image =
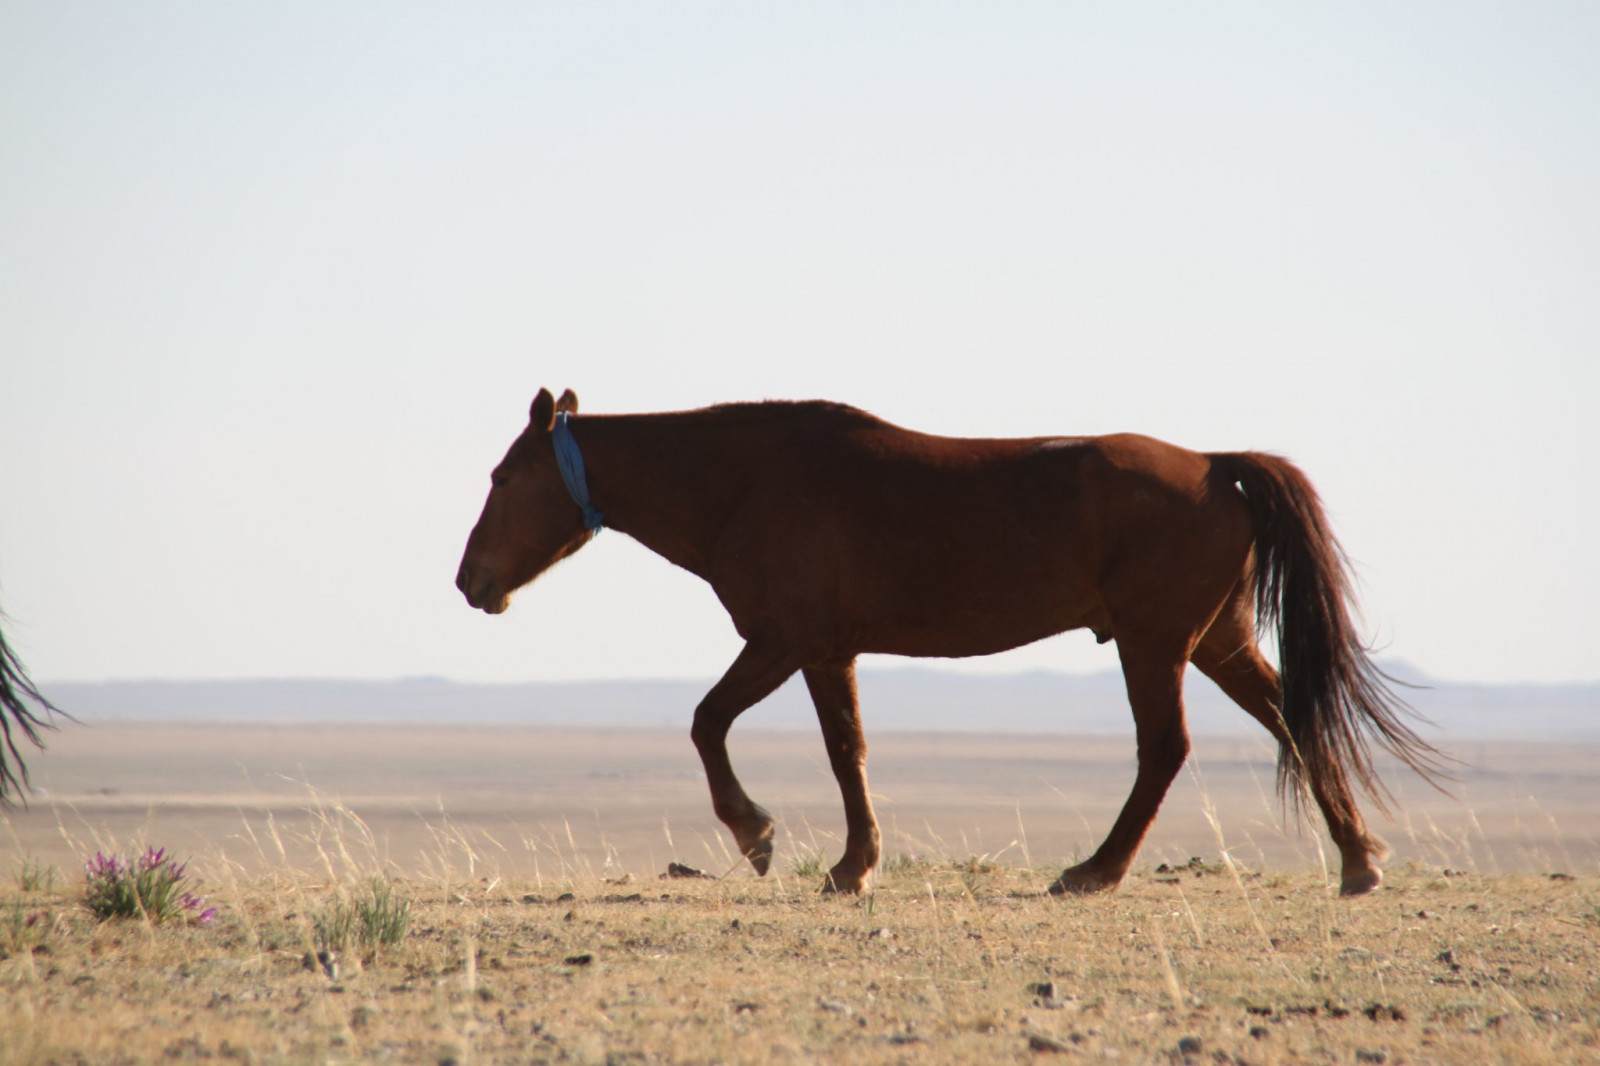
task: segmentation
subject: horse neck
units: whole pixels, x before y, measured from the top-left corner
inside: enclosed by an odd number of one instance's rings
[[[693,414],[588,416],[574,422],[595,504],[604,512],[607,525],[630,536],[673,563],[702,576],[704,563],[724,520],[745,493],[764,464],[760,455],[772,447],[771,434],[749,426],[732,427]]]

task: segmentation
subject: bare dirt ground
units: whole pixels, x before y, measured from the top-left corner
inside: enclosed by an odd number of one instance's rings
[[[0,814],[0,859],[27,856],[72,872],[97,849],[147,842],[193,858],[199,871],[224,863],[239,872],[323,863],[318,849],[336,823],[385,868],[397,874],[475,876],[483,871],[534,881],[566,875],[649,876],[673,860],[747,877],[714,816],[689,738],[676,731],[348,726],[212,726],[132,723],[65,727],[32,762],[35,784],[48,790],[27,808]],[[871,782],[889,856],[952,859],[980,857],[1048,871],[1094,849],[1124,800],[1133,776],[1132,736],[993,736],[888,733],[872,738]],[[1367,805],[1370,820],[1395,849],[1389,866],[1408,863],[1486,874],[1600,873],[1600,745],[1495,743],[1457,746],[1461,765],[1452,797],[1390,767],[1394,822]],[[1266,740],[1203,739],[1165,804],[1141,858],[1146,866],[1229,855],[1249,869],[1320,868],[1320,833],[1286,827],[1274,791],[1272,751]],[[780,818],[779,871],[818,853],[837,857],[843,832],[838,794],[817,735],[735,730],[730,747],[748,791]]]

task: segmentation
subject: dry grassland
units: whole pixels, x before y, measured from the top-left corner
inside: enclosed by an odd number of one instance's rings
[[[1350,903],[1328,899],[1318,876],[1233,873],[1216,867],[1139,875],[1116,895],[1065,901],[1036,894],[1043,872],[971,862],[896,863],[865,900],[821,898],[806,877],[769,881],[563,880],[537,888],[500,881],[401,883],[414,900],[411,933],[395,948],[308,966],[313,916],[340,891],[340,884],[287,874],[210,885],[224,915],[210,927],[150,929],[135,921],[97,925],[64,895],[5,891],[4,907],[45,914],[49,932],[36,950],[12,950],[0,964],[0,1063],[285,1062],[1006,1062],[1061,1055],[1135,1062],[1574,1062],[1600,1059],[1595,882],[1404,871],[1373,896]]]
[[[1462,801],[1432,797],[1399,781],[1404,816],[1388,832],[1399,854],[1382,889],[1354,902],[1331,897],[1315,836],[1282,831],[1271,797],[1270,753],[1239,741],[1199,745],[1200,772],[1173,794],[1137,872],[1116,895],[1063,900],[1039,894],[1064,862],[1093,845],[1121,802],[1129,775],[1128,738],[879,737],[873,763],[890,858],[870,897],[820,897],[820,871],[838,849],[837,798],[814,736],[735,736],[735,758],[753,794],[784,814],[776,875],[760,881],[726,853],[685,738],[678,735],[122,726],[62,733],[35,769],[52,796],[0,824],[0,1063],[291,1062],[501,1063],[1098,1061],[1196,1063],[1600,1062],[1600,916],[1589,749],[1468,750]],[[97,849],[165,846],[188,858],[219,918],[207,927],[97,921],[77,904],[82,859]],[[412,903],[409,933],[393,948],[347,948],[319,962],[318,924],[376,875]],[[725,876],[702,880],[659,877],[672,860]]]

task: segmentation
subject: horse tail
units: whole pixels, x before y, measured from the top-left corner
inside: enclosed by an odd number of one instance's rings
[[[0,806],[10,805],[14,795],[26,796],[29,783],[27,768],[17,745],[18,737],[13,728],[37,748],[43,748],[40,730],[56,728],[48,717],[52,712],[70,718],[44,698],[27,675],[21,663],[0,632]],[[37,713],[30,703],[44,713]]]
[[[1383,809],[1388,794],[1374,770],[1368,750],[1369,737],[1433,785],[1440,788],[1445,758],[1405,721],[1415,713],[1388,688],[1392,679],[1375,665],[1351,618],[1355,602],[1349,561],[1332,532],[1318,495],[1304,473],[1286,459],[1265,453],[1247,452],[1212,455],[1213,470],[1231,487],[1237,483],[1248,505],[1253,533],[1254,563],[1251,577],[1258,626],[1275,634],[1280,653],[1280,713],[1285,733],[1278,761],[1278,788],[1285,800],[1298,808],[1308,783],[1319,796],[1352,802],[1347,774]]]

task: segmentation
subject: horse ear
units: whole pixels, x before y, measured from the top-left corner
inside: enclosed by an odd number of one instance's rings
[[[572,389],[567,388],[556,402],[555,411],[559,413],[564,412],[575,415],[578,411],[578,397]]]
[[[549,432],[553,429],[556,411],[556,402],[548,389],[542,387],[534,399],[530,409],[530,427],[540,432]]]

